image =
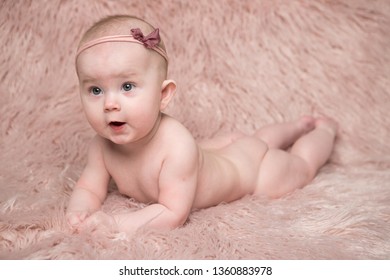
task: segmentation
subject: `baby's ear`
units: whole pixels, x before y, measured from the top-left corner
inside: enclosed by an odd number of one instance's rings
[[[161,97],[160,110],[163,111],[167,106],[175,94],[176,90],[176,82],[173,80],[164,80],[164,82],[162,84]]]

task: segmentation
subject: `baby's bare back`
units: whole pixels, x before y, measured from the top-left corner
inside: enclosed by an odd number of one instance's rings
[[[230,144],[224,147],[217,149],[201,149],[202,157],[202,162],[199,169],[199,177],[197,195],[194,204],[194,208],[203,208],[212,206],[224,202],[229,202],[240,198],[246,195],[253,193],[255,189],[261,161],[268,149],[267,145],[262,141],[256,137],[244,136],[234,141]]]

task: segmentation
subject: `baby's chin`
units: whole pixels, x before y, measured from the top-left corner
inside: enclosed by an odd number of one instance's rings
[[[111,135],[108,137],[104,137],[108,140],[113,144],[125,147],[129,145],[133,145],[138,143],[142,141],[142,139],[137,139],[128,135]]]
[[[109,140],[112,144],[124,146],[130,144],[134,142],[132,139],[128,139],[127,137],[119,136],[112,137],[112,136],[105,139]]]

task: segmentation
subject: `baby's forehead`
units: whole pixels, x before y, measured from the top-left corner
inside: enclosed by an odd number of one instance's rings
[[[155,51],[149,50],[142,45],[126,42],[105,42],[96,45],[81,52],[78,59],[76,59],[76,68],[79,78],[83,76],[94,77],[108,77],[131,76],[133,77],[146,75],[157,72],[165,79],[167,68],[165,59]]]

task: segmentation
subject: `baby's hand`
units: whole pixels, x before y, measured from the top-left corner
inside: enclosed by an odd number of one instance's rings
[[[111,216],[107,214],[102,211],[98,211],[94,213],[91,216],[87,217],[81,228],[82,231],[88,229],[88,231],[99,230],[117,230],[118,226],[114,218]]]
[[[69,225],[72,229],[75,229],[79,227],[86,219],[89,215],[89,212],[87,211],[71,211],[66,214],[66,218]]]

